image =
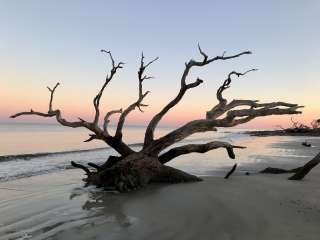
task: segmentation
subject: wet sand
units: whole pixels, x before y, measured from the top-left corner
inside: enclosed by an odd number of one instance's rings
[[[250,240],[263,239],[318,240],[320,235],[319,223],[320,219],[320,167],[316,167],[307,177],[304,181],[287,181],[288,175],[235,175],[227,180],[220,177],[205,177],[203,182],[196,183],[169,185],[154,185],[139,191],[123,194],[115,194],[103,192],[93,188],[84,188],[81,182],[82,172],[77,170],[70,170],[0,183],[0,240],[17,239],[87,239],[119,239],[124,240],[163,239],[204,240],[208,239],[231,240],[241,239]],[[301,152],[310,150],[302,149]]]

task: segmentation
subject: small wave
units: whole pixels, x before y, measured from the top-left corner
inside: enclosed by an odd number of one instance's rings
[[[2,162],[14,160],[28,160],[36,158],[51,156],[58,155],[64,155],[78,153],[92,152],[97,151],[111,149],[110,147],[104,147],[100,148],[86,149],[72,150],[68,151],[50,152],[24,154],[10,155],[4,155],[0,156],[0,162]],[[141,147],[142,145],[142,143],[134,143],[136,144],[131,144],[128,146],[135,147]]]
[[[78,153],[92,152],[96,151],[112,149],[109,147],[100,147],[102,148],[83,149],[71,150],[67,151],[49,152],[44,152],[25,154],[8,155],[4,155],[0,156],[0,162],[2,162],[14,160],[30,160],[32,159],[44,157],[58,155],[64,155]],[[207,138],[203,138],[187,139],[180,143],[197,142],[211,140],[213,138],[205,137]],[[143,143],[135,143],[133,144],[129,144],[129,146],[134,147],[139,147],[143,146]]]
[[[70,163],[71,160],[76,161],[81,164],[85,164],[89,162],[93,162],[97,164],[101,164],[105,162],[108,155],[116,154],[112,148],[108,147],[101,148],[85,149],[66,151],[23,154],[0,156],[0,181],[9,181],[15,179],[29,177],[37,175],[48,174],[48,173],[66,170],[71,168]],[[184,140],[173,146],[178,146],[185,143],[204,143],[216,140],[223,140],[230,137],[232,138],[238,134],[234,133],[228,133],[221,132],[215,136],[208,136],[197,138],[195,137]],[[142,143],[135,143],[129,145],[136,151],[142,148]]]

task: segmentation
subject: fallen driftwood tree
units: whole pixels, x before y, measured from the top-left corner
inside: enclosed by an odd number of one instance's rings
[[[53,97],[59,83],[52,88],[48,88],[50,95],[49,107],[47,112],[41,112],[32,110],[18,113],[10,117],[14,118],[28,115],[55,118],[61,125],[74,128],[84,127],[92,132],[86,142],[97,140],[103,141],[117,152],[120,156],[110,156],[106,162],[100,166],[93,163],[88,163],[91,168],[72,162],[73,166],[84,170],[87,174],[86,183],[109,189],[115,189],[122,192],[142,187],[151,182],[167,182],[172,183],[196,181],[200,181],[200,178],[177,169],[164,165],[169,161],[184,154],[195,153],[204,153],[219,148],[225,148],[230,158],[235,158],[234,148],[244,148],[220,141],[213,141],[203,144],[187,144],[175,148],[175,144],[196,133],[215,131],[220,127],[231,127],[248,122],[258,117],[273,115],[294,114],[302,113],[297,110],[303,106],[282,102],[260,103],[256,100],[235,100],[229,101],[223,97],[223,92],[229,88],[233,77],[243,76],[257,69],[252,69],[242,73],[234,71],[230,72],[217,91],[216,95],[218,103],[208,111],[205,118],[191,121],[161,137],[155,139],[154,132],[162,118],[181,101],[187,92],[203,83],[202,79],[198,78],[188,83],[188,75],[193,68],[202,67],[214,62],[232,59],[251,54],[250,50],[228,56],[224,54],[211,58],[199,47],[199,51],[203,59],[199,61],[191,59],[186,64],[180,80],[180,89],[175,97],[153,117],[146,128],[143,146],[141,150],[135,151],[123,141],[123,128],[127,117],[133,110],[138,109],[142,112],[142,108],[148,106],[142,102],[150,92],[143,90],[143,82],[152,78],[145,74],[146,69],[159,58],[156,58],[146,63],[142,53],[138,75],[138,96],[137,100],[124,109],[108,111],[104,116],[102,124],[100,124],[101,113],[100,102],[105,89],[114,76],[124,66],[122,62],[116,63],[110,51],[101,50],[108,55],[111,61],[112,67],[101,88],[93,100],[95,114],[92,121],[85,121],[79,117],[79,121],[69,121],[64,118],[61,111],[53,108]],[[109,118],[115,114],[120,114],[115,134],[111,135],[108,130]]]
[[[309,161],[304,165],[300,167],[292,169],[286,170],[287,169],[275,168],[269,167],[261,171],[260,172],[260,173],[277,174],[289,173],[293,173],[295,174],[288,178],[290,180],[301,180],[315,167],[320,163],[320,153],[318,153],[313,159]]]

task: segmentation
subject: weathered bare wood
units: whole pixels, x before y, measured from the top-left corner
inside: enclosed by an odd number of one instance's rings
[[[71,165],[76,168],[79,168],[85,171],[88,176],[91,176],[91,173],[89,169],[83,165],[81,164],[79,164],[73,161],[71,161]]]
[[[160,168],[159,172],[150,179],[151,182],[164,183],[172,183],[191,182],[197,182],[202,181],[202,179],[196,176],[177,169],[173,168],[169,166],[164,165]]]
[[[115,156],[111,156],[113,155],[109,156],[107,160],[101,167],[104,169],[113,167],[114,165],[124,159],[122,158],[124,157]]]
[[[186,83],[187,77],[191,69],[196,66],[201,67],[209,64],[215,61],[220,60],[226,60],[236,58],[248,54],[252,53],[249,51],[242,52],[238,54],[229,56],[224,56],[224,54],[221,56],[217,56],[209,59],[209,58],[202,50],[198,44],[199,52],[203,57],[203,61],[196,61],[192,59],[187,63],[185,65],[185,69],[182,75],[181,80],[181,84],[179,92],[176,97],[167,104],[159,113],[155,115],[149,123],[146,130],[144,143],[144,147],[147,147],[154,139],[154,133],[155,129],[162,118],[168,111],[180,102],[187,90],[199,86],[204,81],[198,78],[193,82],[188,84]]]
[[[52,106],[53,99],[54,93],[56,89],[60,84],[59,82],[57,83],[56,84],[52,90],[50,87],[48,87],[46,88],[50,91],[50,95],[49,108],[49,112],[53,111]]]
[[[314,158],[309,161],[304,165],[303,166],[292,169],[287,170],[287,169],[278,168],[268,167],[260,172],[260,173],[277,174],[292,173],[296,173],[287,179],[292,180],[301,180],[315,167],[320,163],[320,153],[318,153]]]
[[[240,146],[235,146],[225,142],[218,141],[215,141],[204,144],[189,144],[178,147],[176,147],[171,149],[159,156],[159,161],[163,164],[164,164],[177,157],[185,154],[194,153],[203,153],[216,149],[221,148],[225,148],[227,151],[230,158],[234,159],[236,157],[232,149],[237,148],[242,149],[246,147]]]
[[[88,142],[94,140],[101,140],[107,143],[110,147],[114,148],[117,152],[123,156],[126,156],[134,152],[131,148],[120,139],[116,139],[110,136],[107,131],[102,130],[98,125],[100,111],[99,108],[100,100],[102,96],[104,90],[113,77],[117,70],[117,69],[122,68],[123,63],[121,62],[116,65],[110,52],[109,51],[101,50],[102,52],[106,52],[110,56],[112,63],[112,68],[109,75],[107,75],[105,82],[99,92],[94,99],[95,113],[95,117],[93,122],[87,122],[80,118],[79,117],[79,121],[69,121],[63,118],[60,109],[53,110],[53,100],[54,94],[57,88],[61,84],[57,83],[53,88],[47,87],[50,93],[49,107],[47,113],[32,110],[24,112],[19,112],[9,117],[16,118],[22,116],[28,115],[32,115],[44,117],[55,117],[58,123],[64,126],[75,128],[83,127],[93,132],[85,142]],[[105,126],[109,123],[104,123]]]
[[[291,180],[301,180],[315,167],[320,163],[320,153],[318,153],[313,159],[308,162],[303,166],[299,168],[297,172],[292,176],[288,179]]]
[[[232,168],[230,170],[226,175],[224,178],[225,179],[227,179],[233,174],[237,167],[237,164],[234,164]]]
[[[145,107],[149,105],[147,105],[142,103],[145,97],[150,93],[149,91],[143,92],[143,88],[142,84],[144,80],[147,80],[153,78],[144,74],[147,67],[148,67],[153,63],[158,60],[158,57],[150,61],[146,64],[144,62],[144,56],[142,52],[140,63],[140,67],[138,71],[138,80],[139,92],[137,101],[136,101],[128,106],[121,114],[118,122],[115,137],[121,140],[122,136],[122,131],[125,121],[126,118],[129,114],[131,112],[137,108],[142,112],[142,107]]]
[[[229,88],[232,80],[232,76],[234,75],[238,77],[243,76],[252,71],[256,71],[258,69],[251,69],[243,73],[239,73],[235,71],[233,71],[229,73],[227,78],[223,83],[218,89],[216,94],[217,100],[218,98],[219,103],[206,113],[207,115],[207,119],[215,119],[223,114],[230,109],[231,109],[237,106],[235,106],[229,105],[231,106],[227,106],[227,99],[225,99],[222,94],[225,90]],[[242,100],[238,101],[238,104],[244,104],[248,103],[248,100]],[[250,104],[253,101],[249,101]],[[232,103],[235,104],[236,102]]]
[[[203,132],[212,131],[216,131],[218,127],[231,127],[248,122],[258,117],[264,116],[277,115],[294,114],[298,114],[302,112],[297,110],[303,106],[294,105],[294,107],[288,107],[284,106],[284,108],[269,108],[267,104],[263,104],[267,106],[260,109],[246,109],[242,111],[238,110],[231,111],[231,113],[222,119],[206,119],[194,120],[156,140],[155,140],[145,148],[145,151],[152,152],[156,155],[166,148],[188,137],[193,134]]]
[[[118,62],[120,63],[116,64],[112,55],[110,51],[105,51],[107,50],[102,49],[101,52],[108,54],[110,58],[112,65],[112,67],[109,74],[107,74],[105,81],[97,95],[94,98],[93,102],[95,110],[95,115],[94,120],[93,122],[95,126],[98,126],[99,119],[100,113],[100,108],[99,110],[100,102],[101,98],[105,89],[108,84],[112,79],[115,74],[116,74],[117,70],[123,68],[123,62]]]
[[[47,87],[50,93],[50,97],[49,104],[48,112],[46,113],[35,111],[32,109],[29,111],[24,112],[20,112],[10,116],[10,118],[16,118],[25,115],[35,115],[43,117],[56,117],[56,119],[61,125],[74,128],[83,127],[87,128],[89,129],[93,127],[92,124],[89,123],[82,120],[76,122],[72,122],[68,121],[63,118],[60,110],[53,110],[53,106],[52,106],[54,94],[57,88],[60,84],[58,82],[54,87],[54,88]]]
[[[290,170],[279,168],[268,167],[258,173],[274,174],[280,174],[291,173],[295,173],[301,168],[299,167],[300,168],[288,169]]]
[[[186,80],[192,68],[205,66],[215,61],[232,59],[252,53],[248,51],[229,56],[222,55],[211,58],[198,46],[202,61],[191,60],[185,64],[185,68],[180,80],[180,89],[177,95],[158,113],[152,118],[147,127],[142,150],[134,152],[122,139],[124,123],[128,115],[137,108],[142,112],[147,105],[143,102],[149,91],[143,91],[143,82],[153,77],[145,75],[145,71],[158,57],[145,64],[143,53],[141,57],[138,73],[138,99],[123,110],[114,110],[107,112],[104,118],[102,128],[99,126],[100,116],[100,103],[105,89],[116,73],[123,65],[122,61],[116,64],[110,51],[101,50],[108,55],[111,61],[112,67],[103,84],[93,101],[95,112],[93,121],[89,122],[79,118],[79,121],[69,121],[63,118],[60,109],[53,109],[53,98],[59,82],[53,88],[49,88],[50,96],[48,112],[41,112],[32,110],[11,115],[12,119],[24,115],[32,115],[44,117],[54,117],[62,125],[75,128],[80,127],[86,128],[92,132],[86,142],[94,140],[101,140],[117,151],[121,156],[110,156],[106,162],[100,166],[93,163],[87,163],[96,170],[91,172],[85,165],[71,162],[72,166],[82,169],[88,174],[87,183],[108,189],[112,188],[122,192],[133,190],[146,185],[150,182],[177,182],[200,181],[200,178],[165,165],[169,161],[179,156],[193,152],[204,153],[217,148],[225,148],[230,158],[235,158],[234,148],[244,148],[224,142],[214,141],[202,144],[187,144],[162,152],[168,148],[193,134],[210,131],[216,131],[220,127],[232,127],[262,116],[289,114],[295,114],[302,113],[298,110],[303,106],[282,102],[260,103],[256,100],[233,100],[229,102],[223,96],[223,92],[230,87],[233,75],[239,77],[256,70],[254,69],[242,73],[231,71],[216,93],[218,104],[209,110],[205,119],[199,119],[191,121],[180,127],[157,139],[154,138],[154,131],[165,114],[178,104],[188,90],[196,87],[204,82],[199,78],[189,84]],[[120,113],[115,135],[111,136],[107,130],[111,115]],[[312,164],[307,164],[300,176],[311,170],[318,162],[314,160]],[[228,177],[232,174],[236,167],[235,165]]]
[[[114,110],[107,112],[104,119],[104,123],[103,128],[104,132],[108,135],[111,135],[108,132],[108,125],[110,121],[109,119],[113,114],[122,113],[122,109],[118,109],[120,110]]]
[[[88,166],[89,166],[94,168],[99,171],[99,170],[103,170],[104,169],[100,166],[94,163],[90,162],[89,161]]]

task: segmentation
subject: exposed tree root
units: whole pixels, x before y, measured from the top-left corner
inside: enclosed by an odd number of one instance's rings
[[[202,179],[198,177],[185,172],[171,167],[163,165],[160,170],[158,174],[154,175],[152,179],[151,178],[151,182],[168,183],[174,183],[191,182],[195,182],[202,181]]]

